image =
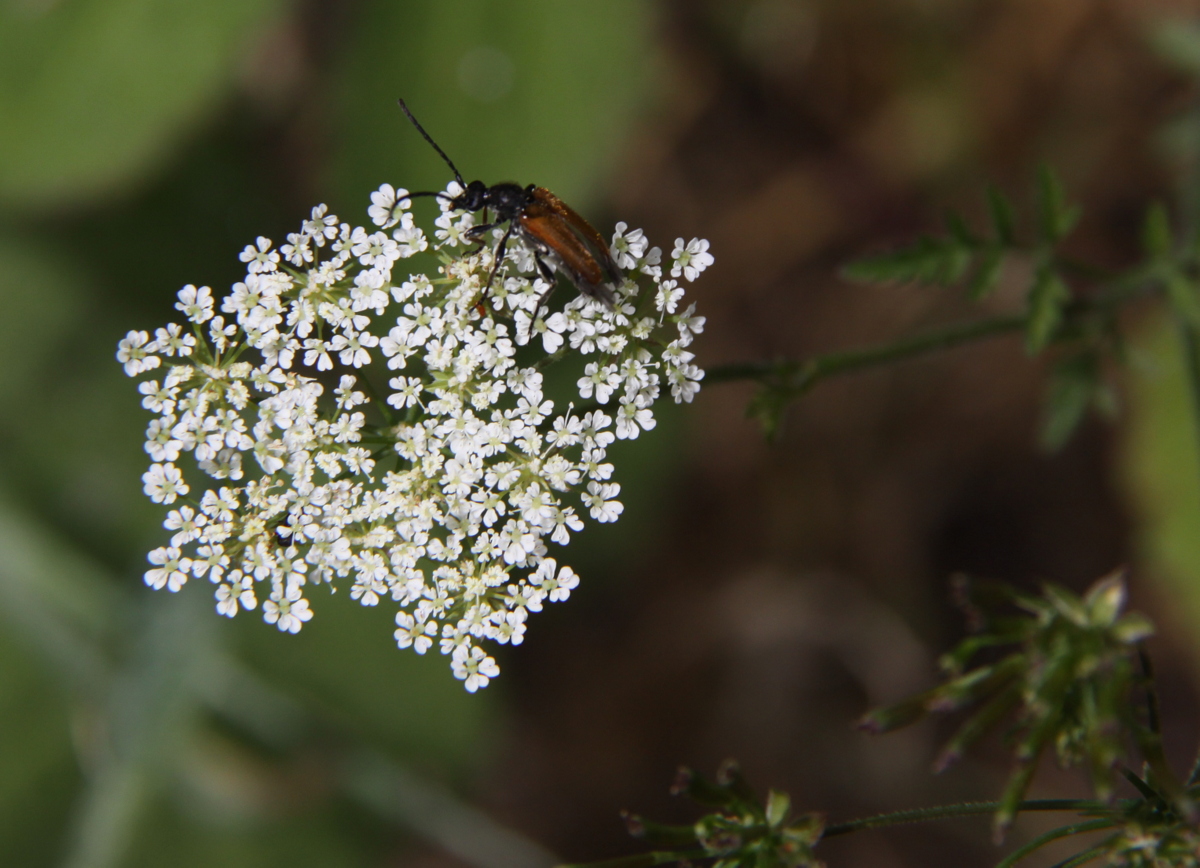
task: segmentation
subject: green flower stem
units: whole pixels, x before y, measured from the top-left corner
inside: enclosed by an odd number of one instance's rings
[[[1196,240],[1200,234],[1200,154],[1192,152],[1180,177],[1176,197],[1180,221],[1180,237],[1190,244],[1194,253]],[[1200,446],[1200,341],[1195,330],[1179,315],[1179,331],[1193,413],[1193,430]],[[1198,753],[1186,781],[1188,788],[1200,782],[1200,751]],[[1193,123],[1200,121],[1200,102],[1194,102],[1189,111],[1189,121]]]
[[[1193,426],[1200,448],[1200,337],[1195,326],[1185,321],[1182,317],[1178,317],[1179,321],[1178,326],[1185,369],[1193,414]]]
[[[973,802],[893,812],[827,826],[821,838],[826,838],[870,829],[910,823],[936,821],[961,817],[991,814],[1000,808],[1000,801]],[[1018,806],[1018,811],[1102,811],[1107,807],[1104,803],[1093,800],[1061,799],[1023,800]]]
[[[1144,759],[1154,773],[1155,781],[1179,813],[1190,820],[1194,819],[1197,813],[1197,807],[1184,785],[1179,782],[1171,770],[1163,749],[1161,733],[1161,714],[1152,661],[1143,644],[1139,644],[1138,653],[1145,681],[1147,716],[1147,727],[1133,723],[1134,734]],[[1200,401],[1200,392],[1196,397]]]
[[[649,868],[657,865],[676,862],[710,858],[714,855],[702,849],[687,851],[656,851],[601,861],[573,864],[558,865],[557,868]]]
[[[357,379],[358,383],[362,386],[370,398],[372,402],[379,411],[387,426],[391,426],[395,423],[389,407],[376,389],[364,371]]]
[[[734,363],[707,369],[704,385],[751,380],[790,392],[792,398],[801,395],[818,382],[828,377],[855,372],[952,348],[988,338],[1023,332],[1029,325],[1029,313],[1018,313],[959,323],[898,339],[892,343],[816,356],[802,362],[789,360],[753,363]],[[1090,298],[1077,300],[1064,313],[1064,321],[1058,332],[1069,332],[1071,326],[1092,316],[1109,314],[1145,294],[1154,284],[1152,271],[1140,265],[1108,280]],[[1200,401],[1200,365],[1197,370],[1197,400]],[[1200,351],[1195,357],[1200,364]]]
[[[744,380],[765,380],[779,378],[796,393],[805,391],[817,382],[828,377],[857,371],[954,347],[989,337],[1019,332],[1025,327],[1027,318],[1024,314],[997,317],[958,324],[901,339],[889,344],[856,350],[842,351],[814,357],[802,363],[788,361],[778,362],[730,364],[710,369],[706,372],[705,385]]]
[[[1039,836],[1011,853],[995,866],[995,868],[1011,868],[1018,862],[1052,841],[1062,838],[1112,827],[1114,822],[1109,819],[1098,819],[1057,828]]]
[[[1076,868],[1108,854],[1109,849],[1116,837],[1110,837],[1095,846],[1055,864],[1050,868]]]

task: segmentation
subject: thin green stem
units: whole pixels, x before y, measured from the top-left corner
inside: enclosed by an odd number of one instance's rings
[[[655,851],[607,860],[585,863],[560,865],[556,868],[648,868],[652,866],[668,863],[711,858],[712,854],[705,850],[694,850],[690,851]]]
[[[1111,836],[1099,844],[1082,852],[1056,863],[1050,868],[1076,868],[1105,855],[1109,852],[1109,848],[1115,838]]]
[[[394,424],[392,414],[388,406],[377,391],[364,371],[358,378],[358,381],[363,387],[380,413],[387,425],[390,426]]]
[[[948,349],[986,339],[1021,332],[1028,327],[1029,314],[1022,313],[1005,315],[959,323],[904,337],[887,344],[815,356],[805,361],[782,360],[773,362],[732,363],[706,370],[705,385],[752,380],[782,389],[795,398],[822,380],[837,375],[851,373]],[[1090,298],[1078,300],[1065,312],[1066,321],[1061,330],[1068,333],[1071,324],[1113,311],[1145,293],[1154,276],[1144,267],[1136,267],[1107,281]]]
[[[1153,663],[1143,643],[1139,643],[1137,647],[1139,660],[1145,680],[1147,723],[1150,731],[1156,735],[1161,736],[1161,710],[1159,697],[1157,691]]]
[[[1018,862],[1052,841],[1062,838],[1113,827],[1113,821],[1109,819],[1098,819],[1057,828],[1041,835],[1014,851],[997,864],[994,868],[1010,868]]]
[[[1200,779],[1200,755],[1198,755],[1194,762],[1191,770],[1187,779],[1187,785],[1189,788],[1195,785]]]
[[[975,802],[915,809],[888,813],[827,826],[822,837],[826,838],[869,829],[909,823],[935,821],[960,817],[991,814],[1000,808],[1000,801]],[[1018,811],[1097,811],[1106,809],[1105,803],[1093,800],[1059,799],[1023,800],[1018,806]]]
[[[1193,152],[1180,177],[1177,199],[1180,221],[1180,234],[1186,246],[1191,249],[1200,233],[1200,157]],[[1193,412],[1193,429],[1200,443],[1200,348],[1197,344],[1197,333],[1180,318],[1179,328]],[[1198,753],[1187,779],[1187,786],[1191,787],[1200,781],[1200,753]],[[1192,123],[1200,119],[1200,101],[1194,101],[1189,111]]]
[[[1194,432],[1198,439],[1198,447],[1200,447],[1200,341],[1195,328],[1186,322],[1180,316],[1178,325],[1192,411]]]
[[[705,372],[705,384],[747,380],[761,380],[781,375],[791,380],[791,386],[798,391],[806,390],[820,380],[835,375],[853,372],[954,347],[989,337],[1018,332],[1026,325],[1026,315],[1020,314],[992,318],[962,323],[903,338],[889,344],[816,356],[802,363],[789,362],[742,363],[716,367]]]

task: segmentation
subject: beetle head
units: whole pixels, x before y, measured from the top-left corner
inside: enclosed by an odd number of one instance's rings
[[[464,191],[449,201],[451,209],[475,212],[483,208],[487,201],[488,187],[481,181],[477,180],[469,183]]]

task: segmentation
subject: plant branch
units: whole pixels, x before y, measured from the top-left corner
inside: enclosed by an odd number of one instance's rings
[[[706,385],[750,380],[762,387],[750,405],[749,414],[761,417],[769,435],[775,432],[787,404],[804,394],[820,381],[836,375],[852,373],[993,337],[1029,331],[1039,314],[1032,310],[959,323],[900,338],[890,343],[815,356],[803,361],[786,359],[769,362],[734,363],[709,369],[705,377]],[[1100,283],[1090,295],[1072,300],[1061,312],[1062,319],[1048,338],[1052,343],[1095,334],[1097,325],[1103,333],[1111,329],[1111,318],[1123,305],[1160,286],[1161,282],[1152,267],[1143,263]]]
[[[1010,868],[1018,862],[1052,841],[1067,837],[1113,827],[1113,821],[1108,819],[1098,819],[1057,828],[1041,835],[1014,851],[996,865],[996,868]]]
[[[1000,801],[975,802],[898,811],[827,826],[821,838],[826,838],[864,830],[908,823],[936,821],[961,817],[991,814],[1000,808]],[[1018,811],[1075,811],[1079,812],[1104,810],[1108,807],[1102,802],[1093,800],[1063,799],[1024,800],[1018,804]]]
[[[607,860],[574,864],[566,864],[557,866],[557,868],[649,868],[656,865],[709,858],[713,855],[706,850],[697,850],[680,852],[670,851],[655,851]]]
[[[1195,327],[1180,317],[1179,330],[1182,351],[1193,416],[1193,424],[1197,437],[1200,438],[1200,338]]]
[[[815,356],[803,362],[789,360],[753,363],[734,363],[715,367],[706,371],[705,384],[753,380],[765,381],[782,374],[796,377],[795,388],[805,390],[824,378],[911,358],[981,340],[1022,331],[1029,325],[1028,313],[1017,313],[959,323],[904,337],[890,343]],[[1152,276],[1145,268],[1136,268],[1111,280],[1090,299],[1079,300],[1066,311],[1064,329],[1090,315],[1112,310],[1141,295]]]
[[[1115,838],[1111,836],[1095,846],[1054,864],[1051,868],[1076,868],[1107,854],[1109,847]]]
[[[891,343],[857,350],[840,351],[813,357],[803,362],[790,361],[755,363],[738,363],[716,367],[705,372],[705,384],[750,380],[784,379],[796,393],[806,390],[820,380],[835,375],[853,372],[954,347],[989,337],[1022,331],[1028,318],[1021,314],[998,317],[958,324],[903,338]]]

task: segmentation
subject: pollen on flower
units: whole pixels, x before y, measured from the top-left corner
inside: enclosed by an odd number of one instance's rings
[[[486,644],[521,644],[529,614],[568,598],[580,577],[550,554],[550,545],[566,546],[585,521],[615,522],[624,510],[606,450],[617,439],[633,439],[655,427],[654,405],[666,390],[676,402],[692,401],[704,376],[688,347],[705,326],[675,279],[663,280],[662,253],[637,230],[618,223],[611,250],[625,274],[612,308],[580,295],[552,313],[538,306],[549,287],[537,273],[533,252],[514,236],[485,299],[483,289],[494,269],[492,246],[463,254],[475,216],[443,206],[430,238],[414,219],[405,189],[384,185],[371,195],[370,229],[342,223],[321,204],[280,247],[260,236],[239,254],[247,275],[218,300],[208,286],[184,286],[175,306],[186,320],[154,331],[129,331],[116,353],[128,376],[156,374],[139,384],[143,407],[154,413],[144,441],[151,463],[142,480],[146,495],[165,506],[169,544],[149,552],[146,585],[177,591],[191,578],[212,583],[218,613],[228,617],[260,607],[264,621],[293,634],[315,615],[310,599],[314,586],[340,587],[363,606],[394,606],[396,645],[424,654],[436,645],[470,693],[486,686],[500,671]],[[582,355],[577,402],[562,406],[543,392],[542,367]],[[691,281],[713,261],[706,240],[678,241],[670,274]],[[442,262],[436,274],[395,274],[396,264],[433,245]]]

